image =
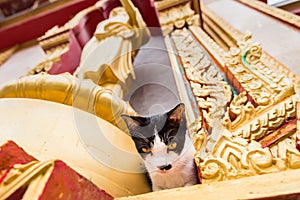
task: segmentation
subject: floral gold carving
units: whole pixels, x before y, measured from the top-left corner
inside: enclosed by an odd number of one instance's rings
[[[234,120],[239,120],[240,124],[239,128],[235,128],[238,126],[231,126],[236,124],[232,123],[229,116],[230,115],[230,111],[226,113],[226,115],[224,118],[224,126],[229,130],[231,130],[233,135],[255,140],[259,140],[272,132],[278,128],[285,123],[295,118],[295,107],[293,98],[287,98],[287,99],[274,106],[271,110],[263,112],[257,112],[253,109],[245,109],[243,105],[237,105],[231,104],[229,110],[233,110],[238,117]],[[242,117],[248,114],[248,118],[244,118]],[[252,112],[248,111],[252,110]],[[252,116],[256,116],[255,118]],[[249,108],[249,101],[248,106]]]
[[[191,2],[189,2],[182,5],[178,5],[164,10],[159,11],[159,17],[160,23],[162,27],[163,33],[166,35],[175,29],[180,29],[184,27],[186,25],[199,25],[199,15],[195,14],[195,11],[191,9]]]
[[[188,128],[190,135],[193,140],[193,143],[197,153],[195,154],[199,154],[201,150],[205,140],[206,140],[206,133],[204,128],[203,127],[203,120],[201,116],[193,122]]]
[[[237,46],[226,52],[221,48],[198,27],[190,26],[189,30],[185,29],[172,31],[171,37],[178,54],[180,64],[183,68],[197,101],[202,114],[189,129],[197,152],[196,157],[197,164],[202,172],[203,183],[233,179],[261,174],[271,173],[289,169],[299,168],[300,154],[296,147],[297,141],[297,135],[295,131],[295,122],[296,110],[295,101],[296,97],[293,79],[298,79],[289,70],[263,51],[262,47],[251,39],[251,33],[238,36],[242,39],[236,42]],[[197,43],[203,44],[219,65],[214,64],[203,49]],[[220,105],[219,110],[211,100],[211,96]],[[211,112],[212,108],[222,112]],[[237,92],[232,92],[231,85]],[[278,70],[282,72],[279,76]],[[225,79],[221,72],[225,74]]]
[[[176,47],[179,56],[181,60],[182,65],[185,70],[186,76],[191,86],[199,107],[202,113],[202,115],[208,123],[215,118],[220,118],[224,116],[226,109],[227,104],[231,101],[232,96],[230,87],[224,79],[217,67],[213,63],[201,46],[196,44],[192,35],[188,30],[185,29],[181,30],[177,30],[172,33],[172,38]]]
[[[249,140],[238,137],[233,137],[229,135],[223,134],[213,149],[210,155],[209,155],[204,158],[198,157],[197,161],[201,169],[201,174],[202,174],[204,183],[206,182],[221,181],[262,174],[277,172],[284,170],[299,168],[300,157],[300,153],[295,147],[295,140],[288,138],[269,148],[269,147],[262,148],[261,144],[253,140]]]
[[[228,23],[222,18],[220,17],[214,12],[208,8],[205,4],[201,4],[202,12],[204,17],[208,18],[210,20],[204,20],[204,22],[209,22],[214,24],[214,26],[221,29],[220,34],[215,37],[213,37],[215,41],[207,43],[209,44],[204,46],[209,49],[215,42],[221,46],[223,41],[228,43],[226,45],[230,47],[237,47],[238,41],[242,41],[245,36],[245,34],[241,32]],[[261,61],[268,66],[273,66],[272,68],[273,72],[284,75],[284,76],[290,78],[291,76],[294,80],[299,80],[299,77],[288,69],[288,68],[279,62],[266,52],[262,50]],[[255,9],[261,10],[261,8],[265,7],[270,10],[272,16],[272,7],[265,4],[261,2],[252,0],[250,1],[245,1],[242,3],[255,4],[262,4]],[[201,35],[201,37],[206,37],[197,31],[193,34]],[[200,42],[206,42],[213,39],[209,38]],[[192,27],[188,27],[192,30],[198,28]],[[218,42],[221,37],[222,42],[220,43]],[[299,16],[293,15],[294,17],[299,18]],[[214,57],[218,53],[213,53]],[[281,9],[273,8],[276,10],[280,10]],[[211,26],[209,23],[207,26]],[[224,39],[225,36],[228,39]],[[288,12],[282,11],[286,13]],[[248,34],[250,33],[245,33]],[[218,47],[213,47],[216,48]]]
[[[229,80],[238,92],[247,91],[248,98],[250,98],[255,107],[259,106],[263,107],[267,106],[271,106],[282,100],[286,97],[291,96],[294,92],[294,87],[293,83],[282,75],[279,75],[276,73],[269,67],[261,61],[262,49],[260,45],[256,43],[251,40],[251,34],[246,34],[243,41],[238,42],[239,49],[233,49],[226,63],[226,69],[227,76],[233,76]],[[234,84],[235,80],[233,80],[237,78],[238,84]]]

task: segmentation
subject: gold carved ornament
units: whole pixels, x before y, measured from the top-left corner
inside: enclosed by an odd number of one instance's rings
[[[206,34],[199,31],[199,27],[189,27],[193,34],[197,35],[197,38],[204,38],[199,41],[215,56],[213,57],[223,56],[228,53],[224,52],[220,52],[220,46],[225,42],[227,47],[222,49],[227,51],[228,47],[238,47],[238,43],[241,41],[245,41],[245,37],[251,37],[250,33],[245,34],[241,32],[211,10],[204,3],[201,6],[205,23],[204,26],[206,31],[208,31],[210,26],[214,27],[212,31],[218,34],[214,36],[209,30],[209,34],[214,40],[214,41]],[[270,71],[277,73],[277,75],[282,75],[286,78],[292,80],[292,82],[299,82],[299,77],[285,66],[270,55],[266,52],[262,51],[261,55],[260,60],[264,65],[268,66],[272,66]],[[276,13],[284,17],[284,15],[278,13],[283,12],[294,17],[290,18],[281,18],[285,21],[292,24],[298,16],[292,14],[282,10],[273,7],[259,1],[247,1],[239,0],[243,3],[254,7],[260,11],[266,12],[263,10],[266,9],[268,14],[276,17]],[[223,63],[220,65],[224,66],[225,58],[222,62],[221,59],[217,58],[218,62]],[[281,11],[277,13],[277,10]],[[253,5],[256,4],[256,6]]]
[[[170,7],[167,9],[161,9],[161,8],[166,6],[161,6],[159,5],[165,2],[163,1],[161,2],[156,2],[156,7],[158,8],[159,12],[159,19],[164,35],[166,35],[170,33],[175,29],[181,29],[186,25],[199,25],[199,15],[194,13],[196,12],[195,11],[191,9],[191,2],[186,2],[188,3],[182,2],[177,2],[178,5],[174,6],[175,7]]]
[[[47,73],[52,67],[53,63],[60,62],[60,56],[68,51],[70,46],[69,40],[70,34],[70,30],[79,24],[80,20],[87,14],[99,9],[95,4],[89,7],[78,12],[75,16],[62,26],[57,26],[57,25],[46,31],[44,35],[38,38],[37,39],[41,48],[43,49],[46,55],[43,61],[39,63],[32,69],[26,74],[31,75],[42,73]]]
[[[217,75],[210,60],[201,49],[197,47],[195,40],[187,30],[177,30],[172,33],[172,38],[178,52],[178,56],[198,102],[201,111],[210,110],[209,114],[204,114],[191,125],[190,130],[197,152],[196,160],[201,172],[204,183],[216,181],[234,179],[242,177],[281,171],[299,167],[300,155],[296,148],[295,97],[294,85],[288,78],[275,72],[262,57],[263,53],[259,44],[252,42],[251,35],[246,34],[243,40],[238,43],[238,48],[234,48],[228,53],[219,51],[214,42],[198,38],[199,34],[193,26],[192,32],[196,39],[206,44],[206,49],[213,49],[220,54],[217,58],[223,66],[222,70],[231,84],[239,92],[232,98],[222,98],[215,102],[228,102],[223,105],[224,111],[219,116],[217,107],[210,103],[210,98],[222,90],[226,95],[231,94],[231,90],[223,90],[212,86],[223,79],[214,79]]]
[[[239,92],[239,95],[235,96],[229,105],[225,116],[223,119],[223,126],[214,132],[218,131],[220,136],[211,145],[208,154],[203,152],[198,156],[204,181],[227,180],[242,177],[281,171],[295,168],[300,160],[300,155],[295,145],[289,145],[284,151],[282,148],[284,141],[295,141],[295,109],[294,86],[289,80],[273,71],[261,61],[262,50],[260,46],[252,42],[247,34],[244,41],[239,42],[239,49],[232,49],[225,64],[225,72],[230,81]],[[275,150],[271,151],[271,149],[277,149],[282,154],[275,154]]]
[[[227,82],[226,82],[215,64],[210,59],[208,55],[201,46],[197,43],[192,35],[187,29],[173,31],[171,37],[178,52],[178,56],[185,72],[186,77],[190,84],[198,105],[200,112],[200,117],[193,123],[189,127],[194,143],[197,152],[199,153],[202,146],[208,140],[207,136],[214,124],[215,118],[222,118],[225,114],[226,108],[232,98],[232,94],[231,89]]]

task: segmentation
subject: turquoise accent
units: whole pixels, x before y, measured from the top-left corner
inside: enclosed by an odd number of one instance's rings
[[[242,56],[242,63],[249,69],[259,77],[263,80],[269,83],[271,83],[273,82],[266,77],[258,72],[257,71],[254,67],[252,67],[248,61],[247,62],[246,57],[249,52],[249,50],[248,50],[244,52]]]
[[[218,72],[219,73],[220,73],[224,80],[225,81],[227,82],[230,87],[233,94],[234,95],[238,95],[238,93],[232,85],[231,85],[226,76],[219,68],[219,67],[216,66],[214,62],[208,54],[206,50],[198,43],[198,46],[202,51],[205,55],[205,56],[209,58],[212,64],[211,66],[213,66]],[[194,37],[193,34],[192,37]]]

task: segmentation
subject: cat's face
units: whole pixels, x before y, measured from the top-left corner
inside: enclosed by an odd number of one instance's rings
[[[175,108],[168,112],[160,115],[156,115],[148,117],[138,117],[123,115],[122,117],[126,123],[133,140],[134,140],[137,150],[145,162],[146,167],[149,173],[157,172],[160,173],[168,173],[169,171],[176,170],[177,165],[179,165],[180,160],[179,158],[184,148],[186,133],[186,122],[184,114],[184,104],[178,104]]]

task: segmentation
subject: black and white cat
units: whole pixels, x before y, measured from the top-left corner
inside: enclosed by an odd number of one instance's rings
[[[187,133],[184,104],[181,103],[167,113],[145,117],[141,117],[122,115],[122,117],[126,123],[133,140],[134,140],[137,150],[144,160],[145,166],[152,182],[152,189],[153,191],[193,185],[199,183],[196,167],[194,161],[194,156],[195,150],[191,140]]]

